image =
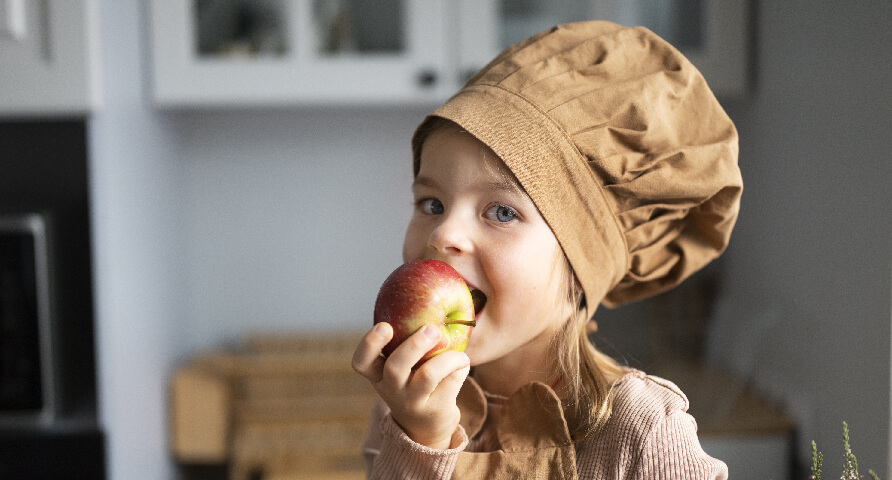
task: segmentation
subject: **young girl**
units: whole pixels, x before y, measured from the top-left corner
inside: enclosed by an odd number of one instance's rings
[[[413,137],[415,210],[406,232],[403,260],[436,258],[451,264],[485,298],[466,352],[445,352],[412,369],[439,337],[437,328],[422,328],[385,359],[380,353],[393,334],[388,323],[378,324],[360,341],[352,366],[375,386],[378,395],[363,453],[370,478],[425,478],[710,479],[727,477],[727,467],[701,450],[685,395],[670,382],[619,365],[596,350],[588,340],[589,324],[598,305],[615,306],[668,290],[721,253],[736,219],[742,187],[737,161],[737,132],[698,72],[678,51],[644,28],[625,28],[602,21],[559,26],[507,49],[468,82],[464,88],[422,123]]]

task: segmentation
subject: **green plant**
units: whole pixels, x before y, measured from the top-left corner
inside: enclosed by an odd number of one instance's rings
[[[863,477],[858,473],[858,465],[856,456],[851,451],[848,426],[846,422],[843,423],[844,463],[844,469],[840,480],[858,480]],[[811,480],[821,480],[821,472],[823,460],[823,454],[817,451],[816,443],[812,440],[812,475]],[[879,477],[870,469],[868,473],[872,480],[879,480]]]

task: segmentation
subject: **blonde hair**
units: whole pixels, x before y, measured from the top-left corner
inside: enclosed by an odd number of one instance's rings
[[[612,385],[627,370],[612,358],[596,349],[589,339],[589,323],[591,319],[587,313],[586,299],[579,281],[568,259],[561,248],[556,248],[554,263],[556,268],[553,277],[558,284],[555,308],[559,315],[567,315],[552,341],[560,383],[566,386],[568,394],[565,404],[570,432],[574,441],[580,441],[591,437],[603,428],[612,413]],[[419,133],[413,139],[415,174],[417,174],[424,141],[436,130],[447,129],[456,132],[466,132],[461,126],[450,120],[439,117],[429,117],[419,128]],[[496,156],[497,163],[483,162],[483,168],[495,168],[506,183],[526,195],[528,194],[508,167]],[[484,153],[484,160],[488,159]]]
[[[556,334],[555,341],[556,361],[558,370],[568,391],[568,398],[565,405],[570,432],[574,441],[581,441],[590,438],[601,430],[610,418],[612,411],[612,386],[627,369],[619,364],[611,357],[598,350],[589,339],[591,318],[587,314],[585,296],[569,262],[560,248],[557,254],[556,264],[560,268],[561,297],[572,309],[561,330]]]

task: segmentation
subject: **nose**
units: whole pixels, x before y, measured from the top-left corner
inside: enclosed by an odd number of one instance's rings
[[[472,223],[462,217],[461,213],[455,212],[443,214],[442,219],[431,231],[428,238],[428,248],[431,252],[441,256],[452,256],[469,252],[473,249],[473,244],[471,234]]]

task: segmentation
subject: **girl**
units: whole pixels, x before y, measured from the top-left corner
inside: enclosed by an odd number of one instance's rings
[[[406,232],[403,260],[437,258],[450,264],[486,298],[465,353],[445,352],[412,369],[438,338],[438,329],[420,329],[386,359],[379,354],[393,334],[387,323],[378,324],[363,338],[354,355],[353,367],[374,385],[379,395],[363,452],[370,478],[675,478],[698,479],[728,478],[726,465],[702,452],[684,394],[670,382],[620,366],[588,342],[589,323],[598,305],[616,306],[667,290],[723,252],[737,216],[742,185],[737,164],[737,132],[698,72],[678,51],[644,28],[625,28],[602,21],[557,26],[506,50],[470,80],[464,88],[422,123],[413,137],[415,210]]]

